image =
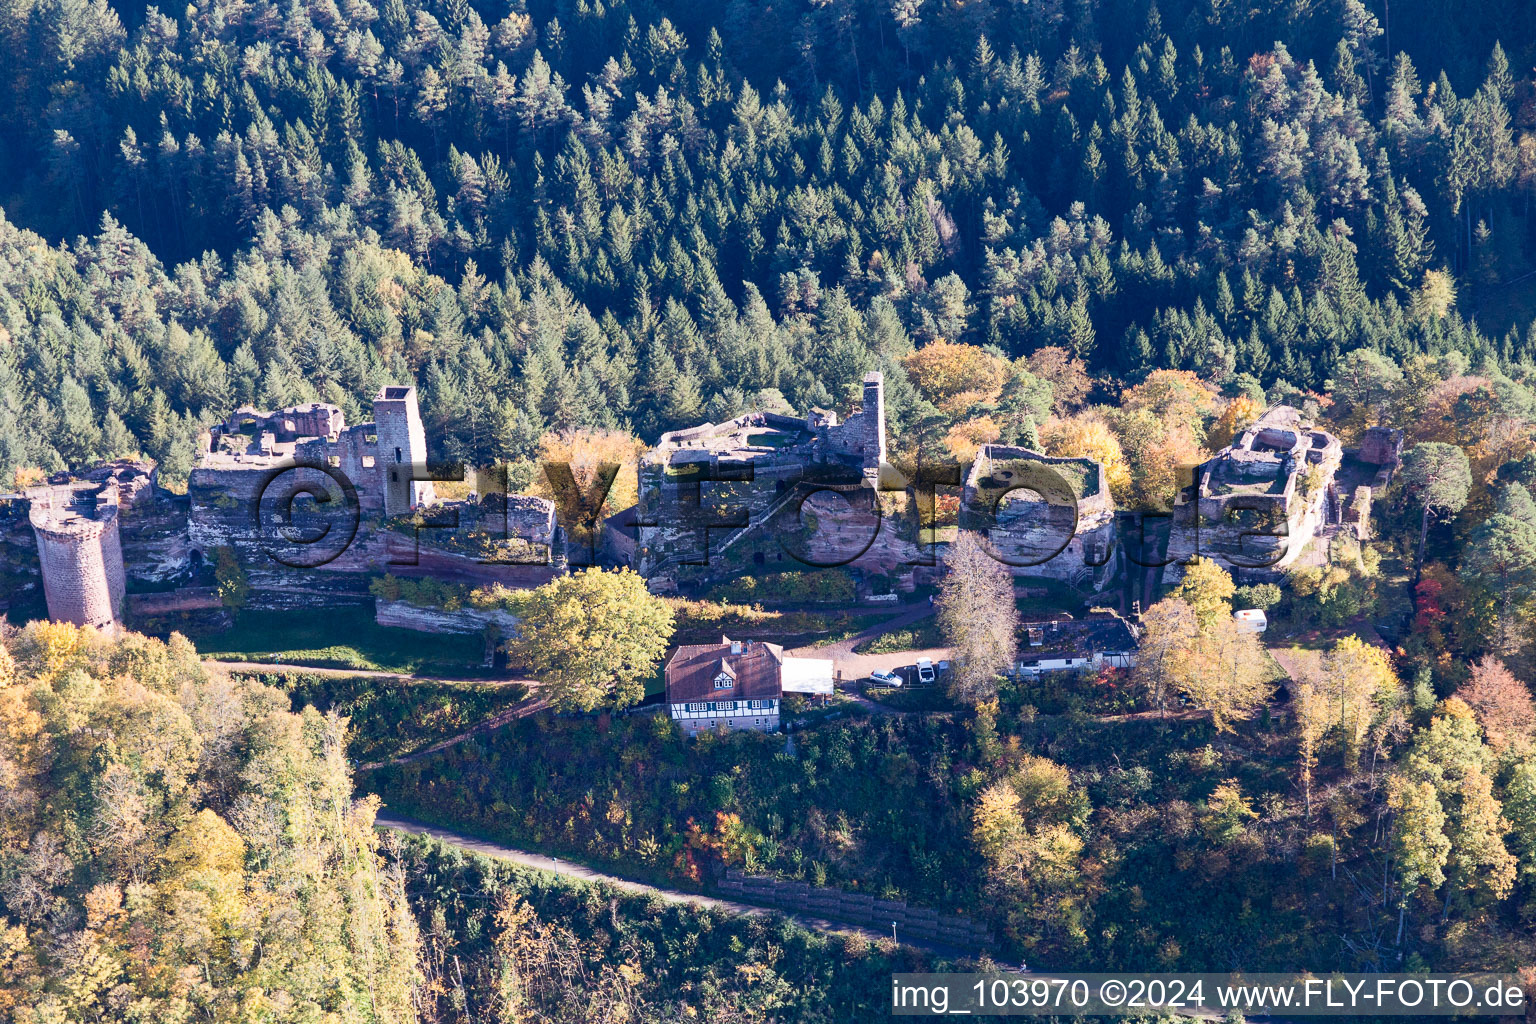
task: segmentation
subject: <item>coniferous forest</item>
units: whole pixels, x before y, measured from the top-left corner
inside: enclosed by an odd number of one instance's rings
[[[144,455],[168,490],[183,491],[204,431],[237,408],[332,402],[357,424],[382,384],[415,383],[434,459],[510,466],[515,490],[541,490],[540,457],[625,463],[609,513],[635,501],[634,459],[664,432],[753,411],[859,410],[864,373],[883,373],[893,464],[931,453],[966,460],[991,441],[1100,462],[1117,509],[1153,511],[1274,403],[1356,447],[1373,427],[1401,430],[1404,458],[1358,530],[1263,583],[1191,559],[1186,575],[1122,588],[1141,631],[1136,667],[1036,677],[991,671],[970,691],[839,694],[837,708],[785,703],[794,733],[682,736],[666,715],[619,717],[610,693],[473,731],[529,694],[498,679],[379,678],[420,665],[366,660],[374,621],[244,609],[245,570],[215,562],[221,627],[197,637],[210,665],[181,634],[105,636],[59,623],[0,623],[0,1021],[848,1021],[885,1015],[892,971],[953,967],[949,951],[563,882],[372,828],[377,807],[665,886],[707,892],[730,867],[972,918],[993,932],[997,956],[1054,970],[1495,970],[1536,979],[1536,38],[1536,4],[1487,0],[319,0],[5,0],[0,13],[0,496],[104,459]],[[876,615],[852,573],[753,572],[711,591],[664,598],[625,578],[658,634],[850,643]],[[512,600],[465,583],[381,578],[373,596],[437,610]],[[872,654],[952,641],[951,574],[935,585],[936,618],[873,638]],[[1062,611],[1056,587],[1013,591],[1021,612]],[[1239,636],[1233,610],[1267,610],[1269,634]]]
[[[176,10],[84,0],[10,4],[0,24],[7,71],[0,105],[4,347],[0,349],[0,475],[140,451],[157,458],[168,483],[187,472],[197,426],[242,402],[270,408],[320,398],[356,414],[382,380],[416,379],[439,456],[480,462],[531,457],[551,428],[620,427],[642,436],[759,406],[848,406],[850,383],[870,367],[886,371],[896,432],[945,431],[951,419],[911,385],[901,359],[934,339],[983,345],[1008,358],[1064,349],[1111,389],[1162,367],[1261,389],[1322,390],[1345,353],[1364,347],[1394,357],[1452,352],[1511,369],[1528,356],[1536,307],[1527,300],[1536,171],[1529,7],[1519,4],[1228,3],[1223,0],[982,2],[587,3],[207,2]]]

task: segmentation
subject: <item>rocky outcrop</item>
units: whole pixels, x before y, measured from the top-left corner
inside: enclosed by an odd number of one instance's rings
[[[981,533],[994,555],[1016,576],[1054,579],[1087,589],[1102,589],[1119,568],[1114,504],[1102,465],[1090,459],[1052,457],[1024,448],[985,444],[970,467],[961,500],[961,527]]]
[[[516,631],[518,618],[508,611],[462,608],[451,611],[441,608],[425,607],[402,601],[375,600],[375,618],[378,625],[430,633],[478,634],[490,630],[499,636],[507,636]]]

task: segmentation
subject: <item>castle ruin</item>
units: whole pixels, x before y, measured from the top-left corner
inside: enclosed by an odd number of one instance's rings
[[[639,504],[608,525],[621,535],[607,546],[648,577],[654,590],[667,591],[737,573],[749,565],[795,570],[845,565],[911,590],[914,570],[924,562],[912,524],[891,518],[882,504],[881,476],[893,473],[887,464],[883,375],[872,371],[863,378],[861,410],[841,422],[835,412],[815,409],[803,417],[761,412],[664,434],[639,463]]]
[[[297,465],[332,470],[355,487],[362,510],[390,517],[404,515],[435,500],[435,491],[426,476],[427,447],[414,386],[383,386],[373,401],[374,421],[347,427],[342,409],[332,404],[314,403],[265,413],[243,406],[210,432],[208,445],[193,472],[189,487],[217,490],[241,480],[254,482],[261,478],[251,470]]]
[[[158,487],[149,463],[118,462],[79,474],[60,473],[46,484],[0,500],[0,612],[42,589],[50,618],[114,630],[123,620],[175,613],[227,618],[212,578],[214,563],[230,557],[249,583],[248,608],[274,610],[374,604],[368,585],[379,574],[437,578],[470,585],[537,586],[566,570],[565,535],[549,499],[495,491],[455,501],[440,502],[426,470],[427,446],[414,387],[390,385],[378,391],[372,421],[349,427],[339,407],[319,402],[268,412],[242,407],[206,433],[185,496]]]
[[[1082,591],[1102,591],[1121,567],[1116,528],[1114,503],[1102,465],[1092,459],[1051,457],[1026,448],[989,444],[982,447],[969,468],[961,498],[960,528],[974,531],[984,538],[994,556],[1018,576],[1056,579]]]
[[[126,576],[120,533],[120,510],[153,485],[152,473],[130,462],[108,466],[80,480],[61,475],[47,485],[27,490],[28,518],[34,537],[49,616],[52,620],[94,627],[112,635],[121,625],[126,587]]]
[[[1366,431],[1359,448],[1345,449],[1333,434],[1316,427],[1294,408],[1276,405],[1195,472],[1170,513],[1117,510],[1102,464],[1088,458],[1055,458],[1023,447],[983,444],[961,480],[957,528],[980,534],[992,554],[1017,576],[1064,584],[1082,594],[1100,593],[1127,579],[1131,559],[1171,582],[1195,555],[1212,558],[1241,577],[1263,579],[1296,563],[1313,539],[1345,529],[1366,538],[1372,494],[1390,479],[1401,451],[1402,433],[1378,427]],[[641,459],[639,504],[609,519],[609,555],[643,572],[657,591],[703,586],[763,567],[765,571],[847,566],[877,594],[876,581],[900,591],[937,578],[948,534],[931,515],[919,524],[918,505],[936,505],[931,483],[925,492],[886,463],[883,381],[873,372],[863,380],[863,408],[840,424],[835,413],[814,410],[804,417],[758,412],[667,434]]]
[[[846,567],[865,596],[882,597],[938,580],[946,540],[969,529],[1018,577],[1055,581],[1085,595],[1106,591],[1127,578],[1128,556],[1172,579],[1195,554],[1216,559],[1241,577],[1256,579],[1293,565],[1314,538],[1346,530],[1365,540],[1373,494],[1389,481],[1400,460],[1402,433],[1373,426],[1352,449],[1287,405],[1272,408],[1198,470],[1168,516],[1116,510],[1103,466],[1088,458],[1055,458],[1023,447],[986,444],[962,471],[941,467],[942,483],[913,482],[887,463],[883,377],[871,372],[862,380],[862,407],[844,421],[824,409],[799,416],[757,412],[666,434],[640,461],[638,502],[604,524],[608,558],[639,570],[658,593],[705,586],[747,573]],[[414,387],[388,385],[375,396],[372,421],[348,427],[340,407],[319,402],[268,412],[242,407],[208,432],[184,497],[160,489],[151,464],[120,462],[75,474],[0,500],[0,607],[40,583],[50,617],[113,630],[129,615],[222,611],[210,566],[232,559],[249,584],[248,607],[277,610],[371,603],[369,582],[380,573],[519,588],[538,585],[567,570],[565,531],[550,500],[499,491],[441,502],[426,470],[426,439]],[[936,485],[959,489],[958,514],[941,524]],[[1140,548],[1124,550],[1136,518],[1142,519]],[[392,616],[423,614],[400,606]]]
[[[1218,454],[1197,469],[1193,487],[1182,493],[1175,508],[1173,534],[1166,553],[1178,564],[1196,554],[1214,559],[1243,578],[1263,579],[1296,563],[1314,539],[1348,529],[1361,541],[1368,536],[1370,507],[1374,491],[1386,485],[1397,468],[1402,445],[1402,432],[1376,426],[1366,431],[1360,447],[1345,449],[1335,435],[1316,426],[1297,409],[1283,405],[1270,408]]]

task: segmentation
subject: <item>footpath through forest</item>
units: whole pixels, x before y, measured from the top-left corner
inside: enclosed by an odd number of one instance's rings
[[[608,885],[629,892],[653,894],[667,901],[709,908],[732,914],[751,916],[778,915],[808,929],[828,934],[858,935],[872,941],[889,940],[890,936],[864,927],[711,896],[660,887],[604,873],[570,861],[502,846],[435,826],[381,812],[375,818],[376,827],[429,836],[468,852],[510,861],[525,867],[589,883]],[[946,956],[964,955],[965,951],[935,943],[901,940],[898,944]]]
[[[857,935],[871,941],[890,940],[888,935],[863,927],[741,902],[660,887],[599,872],[579,864],[553,857],[516,850],[433,826],[380,812],[375,819],[375,827],[428,836],[471,853],[510,861],[525,867],[588,883],[608,885],[623,891],[655,895],[666,901],[714,909],[725,913],[748,916],[777,915],[807,929],[830,935]],[[997,970],[1051,983],[1064,976],[1029,970],[1026,965],[994,961]],[[899,940],[899,945],[949,957],[970,955],[965,951],[925,941]],[[1183,1016],[1209,1021],[1227,1020],[1224,1015],[1213,1008],[1185,1008]],[[1291,1024],[1280,1018],[1268,1017],[1269,1024]]]

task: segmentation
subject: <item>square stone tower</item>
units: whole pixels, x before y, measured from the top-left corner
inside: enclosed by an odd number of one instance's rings
[[[415,386],[391,386],[383,387],[373,402],[377,441],[377,463],[386,516],[402,515],[435,499],[431,481],[411,479],[425,475],[427,452],[424,429],[420,416]]]
[[[883,388],[883,377],[881,373],[872,371],[865,375],[863,381],[863,400],[861,414],[863,418],[863,443],[864,469],[878,471],[880,465],[886,461],[886,427]]]

